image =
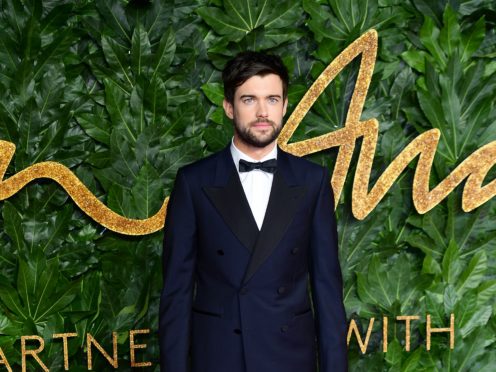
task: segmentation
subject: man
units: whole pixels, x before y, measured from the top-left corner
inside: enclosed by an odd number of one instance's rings
[[[337,250],[337,236],[333,201],[328,172],[325,168],[289,154],[277,147],[276,142],[287,107],[288,73],[279,57],[244,51],[228,63],[223,72],[225,113],[234,123],[234,137],[226,149],[179,170],[169,203],[165,225],[163,266],[164,284],[161,300],[159,329],[161,370],[167,372],[315,372],[318,360],[321,372],[346,371],[347,365],[345,336],[346,324],[342,298],[342,283]],[[309,296],[307,282],[309,276],[313,302]]]

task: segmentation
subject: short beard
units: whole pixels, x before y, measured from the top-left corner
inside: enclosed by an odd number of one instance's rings
[[[275,122],[271,120],[256,120],[249,123],[247,127],[243,128],[241,127],[235,117],[233,119],[234,126],[234,130],[242,141],[252,146],[259,148],[264,148],[275,140],[276,140],[278,136],[282,129],[282,125],[277,126]],[[253,125],[260,122],[266,122],[272,125],[273,131],[271,136],[264,139],[260,139],[255,136],[250,130]]]

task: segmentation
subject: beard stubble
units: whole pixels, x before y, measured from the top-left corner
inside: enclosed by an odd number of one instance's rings
[[[252,146],[256,147],[261,148],[265,147],[271,143],[277,138],[279,134],[282,129],[282,123],[278,126],[274,121],[267,119],[258,119],[250,122],[244,127],[240,124],[234,115],[233,121],[234,125],[234,129],[237,134],[242,141]],[[269,128],[266,130],[271,130],[270,136],[254,133],[253,126],[258,123],[268,123],[271,125],[271,129]]]

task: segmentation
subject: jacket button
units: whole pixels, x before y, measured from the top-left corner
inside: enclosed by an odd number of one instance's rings
[[[241,329],[237,328],[233,330],[234,333],[238,335],[242,334],[241,333]]]
[[[296,247],[291,250],[291,254],[295,255],[298,251],[299,249]]]
[[[220,250],[217,250],[217,254],[221,256],[225,255],[224,254],[224,251],[222,249],[218,249]]]
[[[279,287],[277,291],[279,293],[277,294],[282,294],[286,292],[286,288],[284,286],[280,286],[282,287]]]
[[[288,326],[287,325],[283,325],[280,330],[282,331],[280,332],[284,332],[283,333],[287,331],[288,330]]]
[[[242,287],[239,292],[241,295],[247,294],[248,292],[248,288],[246,287]]]

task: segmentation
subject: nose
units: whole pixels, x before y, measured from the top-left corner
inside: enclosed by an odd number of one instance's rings
[[[260,101],[257,106],[257,113],[256,111],[257,118],[267,118],[268,116],[268,112],[267,103],[263,101]]]

